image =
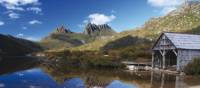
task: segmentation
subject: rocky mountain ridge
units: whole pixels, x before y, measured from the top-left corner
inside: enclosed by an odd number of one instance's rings
[[[100,50],[105,46],[120,47],[122,46],[116,46],[121,44],[119,44],[120,42],[122,38],[123,40],[131,37],[129,36],[140,38],[146,40],[152,41],[153,42],[148,44],[151,45],[158,37],[162,32],[182,32],[187,33],[200,34],[200,2],[191,2],[191,3],[184,5],[181,6],[177,9],[164,16],[153,18],[152,18],[146,22],[145,22],[143,26],[132,30],[126,31],[113,35],[112,38],[103,39],[97,40],[88,44],[80,46],[80,47],[73,48],[73,50],[95,50]],[[115,41],[117,41],[119,42],[115,43]],[[129,46],[125,46],[123,47],[127,47]],[[150,46],[149,49],[151,49]],[[111,44],[109,45],[106,44]],[[140,41],[139,39],[138,41]],[[137,42],[136,40],[135,42]],[[129,44],[128,42],[127,44]],[[123,45],[122,43],[121,45]],[[105,47],[107,48],[109,47]],[[128,36],[130,37],[127,37]]]
[[[50,49],[63,48],[63,47],[67,48],[79,46],[93,41],[98,38],[107,37],[107,36],[111,36],[115,33],[110,26],[106,24],[102,25],[97,25],[89,23],[87,24],[83,32],[81,33],[72,32],[70,29],[66,28],[63,26],[56,28],[54,32],[53,32],[43,39],[42,38],[41,45],[45,47],[47,48],[45,49]]]
[[[84,32],[83,33],[87,35],[94,36],[104,36],[109,35],[107,36],[112,35],[116,33],[108,24],[99,25],[88,23],[85,28]]]
[[[59,27],[55,30],[54,34],[55,33],[73,33],[70,29],[66,28],[63,26]]]

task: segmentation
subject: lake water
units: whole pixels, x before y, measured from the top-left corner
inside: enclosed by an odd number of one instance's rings
[[[87,70],[69,69],[71,70],[56,69],[58,68],[54,67],[42,65],[25,68],[23,66],[25,66],[24,64],[20,64],[20,65],[23,65],[18,67],[17,66],[11,67],[6,66],[6,67],[0,69],[1,73],[0,78],[0,88],[200,88],[200,77],[184,77],[167,74],[165,74],[157,72],[134,72],[118,70]],[[11,69],[12,67],[12,70],[4,70],[7,69]],[[23,67],[23,68],[20,69],[20,67]]]
[[[115,71],[117,72],[111,71],[92,70],[82,71],[78,71],[70,72],[65,74],[57,72],[51,71],[47,71],[47,69],[39,68],[34,68],[30,69],[6,74],[0,76],[0,88],[200,88],[200,79],[198,78],[183,77],[165,74],[160,73],[146,72],[123,72]]]

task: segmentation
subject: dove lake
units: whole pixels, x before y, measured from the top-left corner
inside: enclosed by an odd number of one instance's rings
[[[107,70],[99,69],[101,70],[93,69],[83,69],[85,70],[77,69],[71,69],[63,71],[63,69],[59,69],[55,67],[53,67],[49,65],[43,65],[36,63],[33,61],[28,60],[28,62],[24,60],[24,61],[19,64],[15,64],[14,66],[10,65],[8,66],[5,62],[1,62],[0,71],[0,88],[200,88],[200,77],[196,76],[195,77],[189,76],[181,76],[177,75],[165,74],[160,72],[156,72],[148,71],[138,72],[119,70]],[[15,61],[11,62],[14,63],[18,63]]]

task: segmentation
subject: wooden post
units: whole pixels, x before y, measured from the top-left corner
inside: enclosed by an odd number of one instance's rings
[[[164,88],[165,78],[165,74],[163,73],[161,73],[161,77],[162,75],[161,80],[161,87],[159,88]]]
[[[165,56],[166,51],[164,49],[162,57],[163,59],[163,64],[162,68],[165,69],[166,65],[165,64],[166,59]]]
[[[162,56],[162,69],[165,69],[166,65],[165,64],[165,57],[166,51],[165,50],[161,51],[160,49],[160,52]]]
[[[175,49],[173,49],[174,54],[177,56],[178,55]]]
[[[181,50],[178,50],[177,57],[177,58],[176,71],[180,71],[180,57],[182,54]],[[181,52],[181,53],[180,54],[180,52]]]
[[[163,48],[162,56],[163,60],[163,64],[162,68],[165,69],[165,65],[166,67],[165,63],[166,64],[165,62],[166,60],[165,61],[166,57],[165,59],[166,50],[165,52],[165,45]],[[164,38],[163,44],[166,45],[166,36],[164,36],[164,37],[163,40]]]
[[[154,51],[152,51],[152,70],[154,67]]]
[[[154,74],[152,70],[151,73],[151,83],[150,81],[151,85],[151,88],[153,87],[153,74]]]

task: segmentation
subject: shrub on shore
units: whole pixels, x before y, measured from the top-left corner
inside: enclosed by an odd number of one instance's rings
[[[193,61],[187,64],[185,68],[184,67],[184,72],[188,75],[200,75],[200,58],[197,58],[193,59]]]
[[[84,51],[86,52],[72,51],[66,51],[62,52],[54,52],[48,53],[47,57],[52,61],[56,61],[57,65],[58,63],[60,67],[67,67],[65,66],[72,67],[76,67],[86,69],[91,68],[95,68],[102,69],[100,68],[107,69],[116,69],[125,68],[125,65],[121,63],[121,61],[115,58],[111,58],[112,56],[110,57],[98,52]]]

